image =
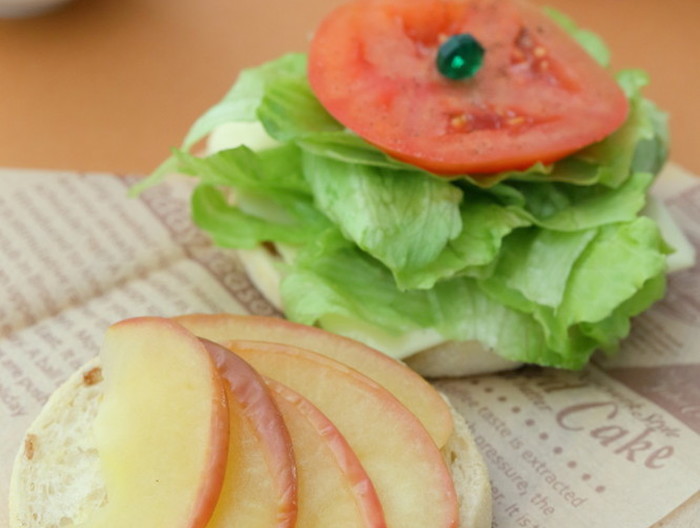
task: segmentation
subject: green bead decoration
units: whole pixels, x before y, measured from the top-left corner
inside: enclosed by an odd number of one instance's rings
[[[462,80],[472,78],[479,70],[483,64],[483,60],[485,51],[482,45],[469,33],[450,36],[439,48],[436,59],[436,66],[441,75],[452,80]]]

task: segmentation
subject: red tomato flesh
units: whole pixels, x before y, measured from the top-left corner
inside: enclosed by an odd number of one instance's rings
[[[479,174],[526,168],[537,162],[551,163],[609,135],[625,121],[629,104],[614,79],[556,24],[534,7],[516,0],[356,0],[335,10],[322,22],[312,42],[309,57],[309,78],[313,91],[327,110],[342,124],[382,150],[399,159],[440,175]],[[484,64],[473,79],[457,81],[442,77],[435,64],[436,52],[447,37],[462,33],[471,33],[485,49]]]

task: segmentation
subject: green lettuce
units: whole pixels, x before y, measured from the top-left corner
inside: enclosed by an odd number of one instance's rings
[[[245,70],[225,97],[194,124],[182,145],[140,189],[159,180],[167,168],[199,179],[191,200],[193,220],[220,246],[247,249],[269,241],[293,247],[295,258],[284,263],[281,290],[287,318],[314,325],[333,315],[375,326],[395,336],[411,331],[436,330],[446,339],[478,340],[512,360],[569,368],[581,368],[595,350],[612,351],[629,330],[630,320],[664,295],[666,246],[653,222],[640,216],[649,188],[668,153],[667,117],[641,94],[648,80],[644,73],[633,69],[618,73],[617,80],[630,101],[628,120],[610,136],[555,163],[486,175],[460,175],[444,179],[393,158],[340,125],[315,98],[306,77],[306,56],[292,53],[262,66]],[[280,146],[257,152],[241,146],[200,158],[189,153],[194,145],[222,123],[258,121]],[[610,57],[602,41],[557,12],[547,12],[600,63],[607,66]]]
[[[568,368],[582,368],[596,348],[611,349],[629,331],[629,318],[638,314],[663,295],[665,260],[665,247],[655,224],[647,218],[641,217],[630,222],[608,225],[599,229],[575,233],[546,231],[536,228],[518,230],[507,237],[492,275],[484,281],[463,276],[441,281],[429,290],[400,290],[385,267],[345,240],[339,244],[337,238],[324,249],[317,248],[312,256],[302,257],[285,278],[281,291],[289,318],[311,325],[330,314],[360,319],[397,333],[436,328],[447,338],[461,340],[477,339],[509,359]]]
[[[307,61],[306,56],[302,54],[288,54],[277,59],[253,68],[242,70],[232,88],[221,100],[198,119],[194,123],[183,141],[183,149],[188,150],[199,141],[204,138],[217,127],[229,122],[249,122],[258,120],[258,111],[270,85],[277,83],[305,78]]]
[[[610,60],[610,53],[607,47],[601,38],[593,32],[581,28],[569,17],[557,10],[549,7],[544,7],[543,12],[553,20],[579,43],[583,49],[587,51],[601,66],[605,67],[609,66]]]
[[[463,192],[446,181],[432,177],[426,177],[418,171],[397,171],[366,165],[345,163],[307,153],[303,159],[304,172],[309,182],[318,208],[339,227],[343,235],[396,273],[404,270],[419,269],[429,265],[462,230],[462,219],[459,208]]]

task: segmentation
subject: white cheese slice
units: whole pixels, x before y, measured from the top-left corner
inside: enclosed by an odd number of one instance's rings
[[[435,330],[431,329],[414,330],[398,335],[390,333],[381,328],[366,322],[351,318],[338,315],[325,315],[319,321],[319,325],[326,330],[347,337],[352,338],[395,358],[401,359],[445,342],[445,338]]]

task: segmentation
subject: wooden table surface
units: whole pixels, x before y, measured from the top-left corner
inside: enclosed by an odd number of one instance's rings
[[[240,68],[256,64],[291,50],[305,51],[309,35],[326,11],[343,0],[79,0],[52,14],[32,19],[0,21],[0,166],[147,173],[182,139],[191,121],[227,90]],[[700,2],[684,0],[536,0],[566,11],[580,23],[601,33],[613,51],[614,67],[640,67],[651,73],[653,83],[646,92],[672,115],[673,159],[693,172],[700,173],[700,151],[696,141],[700,127],[700,71],[693,56],[700,51]]]

